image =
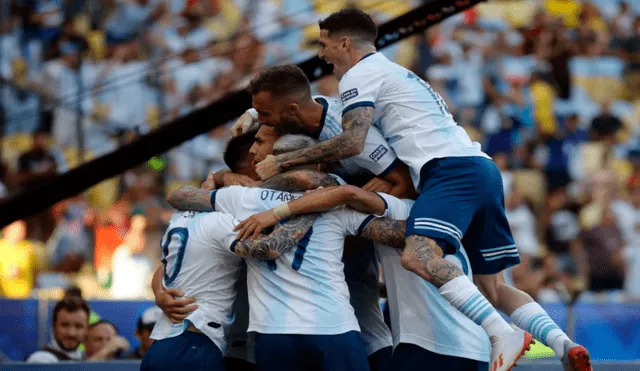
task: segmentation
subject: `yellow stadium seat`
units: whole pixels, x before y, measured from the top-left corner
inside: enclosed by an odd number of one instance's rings
[[[537,209],[543,204],[545,196],[545,181],[543,176],[538,170],[519,170],[514,172],[514,188],[518,189],[522,194],[524,198],[530,200]]]
[[[104,60],[106,53],[106,44],[105,35],[103,31],[98,30],[89,32],[87,36],[87,40],[89,45],[89,52],[91,59],[97,61]]]

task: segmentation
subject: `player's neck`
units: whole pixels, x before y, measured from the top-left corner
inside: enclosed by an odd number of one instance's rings
[[[307,132],[311,135],[316,133],[321,126],[322,122],[324,107],[322,104],[312,99],[309,103],[309,107],[301,111],[305,112],[302,115],[303,122]]]
[[[364,47],[353,50],[350,54],[350,67],[353,67],[365,57],[371,54],[376,53],[377,49],[373,46],[369,46],[371,47]]]

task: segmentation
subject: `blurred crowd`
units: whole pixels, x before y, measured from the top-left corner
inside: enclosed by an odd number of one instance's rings
[[[450,18],[425,32],[383,50],[387,57],[415,71],[441,93],[458,121],[498,164],[503,173],[507,214],[524,263],[508,273],[509,280],[541,301],[562,301],[582,292],[581,300],[639,300],[640,292],[640,0],[494,0]],[[235,89],[242,89],[256,72],[268,65],[299,62],[316,54],[317,20],[345,6],[357,6],[373,14],[379,23],[412,9],[423,1],[261,0],[112,0],[83,2],[71,0],[16,0],[0,9],[0,114],[3,122],[0,197],[33,186],[86,160],[104,154]],[[167,193],[185,184],[198,186],[207,173],[224,167],[221,155],[228,136],[228,126],[222,126],[101,184],[42,213],[4,228],[0,242],[0,296],[20,298],[73,285],[82,287],[87,296],[109,298],[150,298],[149,282],[159,255],[159,242],[171,212],[165,201]],[[326,77],[314,84],[314,93],[336,96],[336,78]]]

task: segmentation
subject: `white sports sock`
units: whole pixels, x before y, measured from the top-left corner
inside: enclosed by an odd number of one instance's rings
[[[539,304],[535,302],[531,302],[518,308],[512,313],[511,318],[516,325],[522,329],[531,333],[534,338],[553,349],[559,359],[562,357],[564,352],[564,341],[569,339],[567,335],[560,329]]]
[[[459,276],[443,285],[440,289],[440,293],[456,308],[462,313],[484,329],[489,336],[499,336],[503,334],[510,334],[514,331],[482,294],[467,276]]]

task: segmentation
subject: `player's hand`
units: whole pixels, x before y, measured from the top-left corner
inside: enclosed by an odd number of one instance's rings
[[[119,351],[121,351],[125,353],[129,351],[130,347],[130,343],[125,338],[120,336],[116,336],[109,341],[104,347],[105,352],[108,354],[113,354]]]
[[[210,172],[208,175],[207,179],[202,183],[201,188],[202,189],[212,191],[216,189],[215,178],[215,172]]]
[[[176,288],[169,288],[156,293],[155,292],[156,304],[173,323],[180,323],[186,319],[190,313],[198,308],[195,298],[182,298],[184,294],[182,291]],[[177,296],[182,299],[176,299]]]
[[[376,192],[389,193],[393,188],[393,184],[386,180],[381,178],[375,177],[362,187],[362,189],[367,191]]]
[[[236,137],[241,135],[249,131],[253,126],[255,122],[252,116],[247,112],[240,116],[236,122],[234,123],[230,129],[232,137]]]
[[[256,239],[260,236],[261,232],[266,228],[274,226],[279,222],[272,209],[264,212],[254,215],[246,219],[239,224],[233,229],[238,232],[238,238],[242,241],[250,237]]]
[[[235,186],[233,185],[240,186],[249,187],[254,186],[258,183],[249,177],[245,175],[238,174],[232,173],[226,173],[222,178],[224,186]]]
[[[262,180],[268,179],[282,172],[280,165],[278,164],[276,156],[269,155],[262,161],[256,165],[256,172]]]

